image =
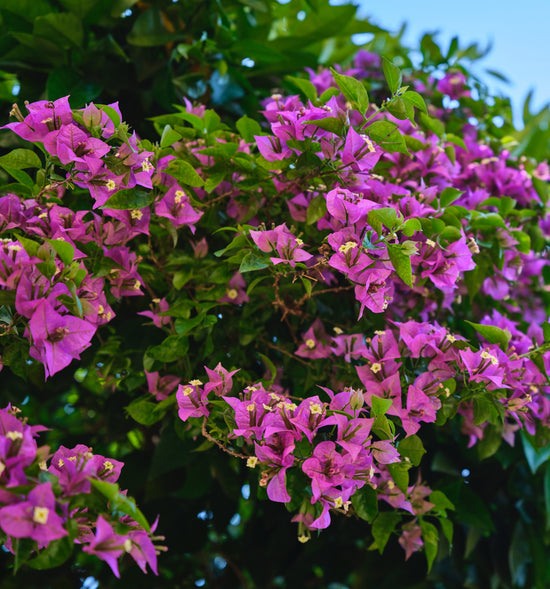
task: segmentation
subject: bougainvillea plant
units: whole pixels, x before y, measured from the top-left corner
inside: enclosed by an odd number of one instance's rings
[[[389,541],[401,545],[406,560],[419,551],[426,555],[428,572],[453,542],[453,516],[461,491],[431,479],[425,462],[436,460],[433,438],[459,436],[485,460],[521,441],[537,457],[550,428],[548,292],[548,163],[515,157],[475,119],[468,79],[459,67],[440,78],[404,76],[392,61],[361,49],[349,67],[323,68],[288,80],[298,93],[279,91],[264,99],[260,117],[244,115],[231,125],[214,110],[187,100],[174,113],[153,118],[161,141],[139,138],[124,121],[117,103],[71,109],[70,96],[13,107],[7,129],[29,143],[1,157],[0,166],[12,178],[0,195],[0,288],[3,368],[20,378],[43,382],[67,373],[85,390],[124,396],[128,428],[134,448],[143,447],[143,431],[151,432],[150,444],[158,445],[167,424],[196,451],[221,456],[257,485],[256,494],[286,507],[300,543],[312,542],[338,518],[363,519],[369,548],[382,553]],[[15,406],[1,410],[0,524],[6,549],[15,554],[15,566],[54,567],[65,561],[76,547],[107,562],[117,577],[119,558],[127,551],[140,567],[157,573],[158,537],[134,503],[116,484],[123,463],[94,454],[88,446],[37,447],[35,437],[43,428],[27,424]],[[135,326],[131,336],[121,335],[129,321]]]

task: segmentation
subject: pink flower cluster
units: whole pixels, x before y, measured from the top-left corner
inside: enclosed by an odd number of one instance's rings
[[[71,449],[61,446],[51,457],[47,446],[38,447],[36,440],[38,433],[48,428],[40,426],[31,426],[17,417],[19,410],[11,406],[0,410],[0,528],[8,537],[5,546],[15,552],[14,539],[29,538],[35,542],[34,554],[47,550],[51,543],[66,537],[85,551],[107,562],[118,578],[118,559],[125,553],[129,553],[145,573],[148,565],[157,575],[157,558],[152,533],[156,525],[149,531],[128,515],[115,515],[116,505],[111,505],[112,512],[97,513],[95,508],[83,507],[81,499],[77,504],[72,501],[92,493],[94,482],[115,484],[118,479],[124,463],[92,453],[89,447],[80,444]]]
[[[153,209],[157,216],[166,218],[177,227],[187,225],[192,229],[202,214],[191,207],[189,198],[173,178],[162,172],[172,158],[168,157],[158,163],[156,170],[151,160],[154,154],[143,149],[136,135],[128,136],[117,103],[99,108],[92,103],[82,110],[72,113],[67,97],[52,102],[42,101],[26,105],[29,113],[25,118],[17,108],[13,110],[19,121],[4,126],[27,140],[43,144],[53,163],[64,170],[67,178],[44,186],[36,198],[21,199],[13,194],[0,197],[0,231],[17,229],[25,238],[5,238],[0,243],[0,289],[15,291],[15,307],[18,314],[26,319],[25,334],[30,343],[30,356],[44,364],[46,378],[65,368],[88,347],[98,327],[112,320],[115,315],[111,305],[114,299],[142,294],[143,281],[138,272],[138,256],[127,243],[139,234],[149,234],[151,207],[131,209],[105,208],[107,201],[120,191],[140,187],[158,192]],[[76,212],[49,197],[61,198],[73,184],[90,192],[96,211],[80,210]],[[90,264],[92,256],[102,256],[103,264],[100,273]]]

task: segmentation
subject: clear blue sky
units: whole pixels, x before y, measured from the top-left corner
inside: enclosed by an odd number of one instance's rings
[[[526,0],[522,2],[507,0],[460,0],[456,2],[429,0],[354,0],[360,7],[360,14],[371,18],[372,22],[392,31],[397,31],[404,22],[408,24],[405,42],[412,47],[416,47],[423,32],[439,30],[445,50],[454,35],[458,35],[462,45],[476,41],[483,47],[492,42],[492,49],[489,55],[480,62],[475,70],[495,89],[502,88],[505,94],[511,96],[517,123],[528,89],[534,88],[534,98],[532,104],[539,109],[550,101],[550,0]],[[506,86],[493,81],[482,73],[485,68],[499,70],[510,79],[512,85]],[[344,2],[335,0],[335,4]]]

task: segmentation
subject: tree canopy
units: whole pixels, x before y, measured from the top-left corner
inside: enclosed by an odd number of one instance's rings
[[[470,69],[483,52],[454,38],[447,48],[427,33],[416,48],[405,47],[402,38],[357,17],[353,5],[331,6],[327,0],[203,0],[5,0],[0,7],[0,97],[6,116],[0,139],[0,351],[2,371],[0,422],[0,520],[5,586],[197,587],[480,588],[547,587],[550,514],[549,282],[548,253],[549,108],[533,113],[525,102],[523,130],[513,128],[509,98],[492,95]]]

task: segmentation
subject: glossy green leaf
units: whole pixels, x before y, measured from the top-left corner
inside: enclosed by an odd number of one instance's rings
[[[154,196],[149,192],[142,189],[133,188],[120,190],[114,193],[101,208],[104,209],[129,210],[141,209],[148,206],[152,203]]]
[[[239,132],[241,136],[246,142],[251,143],[255,142],[254,136],[258,136],[263,134],[260,126],[258,122],[250,118],[246,114],[236,122],[236,127]]]
[[[421,439],[415,434],[414,434],[399,441],[397,448],[401,456],[409,458],[411,462],[414,466],[419,466],[422,457],[426,452]]]
[[[444,208],[450,205],[464,193],[464,191],[461,191],[453,187],[444,188],[439,197],[440,205]]]
[[[264,260],[264,258],[259,257],[254,253],[249,251],[242,260],[241,264],[239,268],[239,272],[242,273],[254,271],[263,269],[269,266]]]
[[[365,130],[368,136],[382,147],[388,151],[408,154],[408,152],[404,138],[396,124],[390,121],[382,120],[378,120],[370,124]]]
[[[428,568],[428,572],[430,572],[434,561],[437,555],[439,536],[439,532],[435,526],[425,520],[421,520],[420,524],[422,532],[422,538],[424,543],[424,547]]]
[[[383,71],[390,90],[392,94],[395,94],[400,87],[402,82],[402,75],[400,69],[388,59],[383,56],[382,61]]]
[[[372,411],[375,416],[379,416],[384,415],[389,410],[393,403],[392,399],[387,399],[379,397],[375,395],[371,395],[371,403]]]
[[[414,91],[407,91],[402,94],[402,99],[407,102],[408,102],[423,112],[427,114],[427,108],[423,97],[418,93]]]
[[[387,465],[389,471],[395,484],[403,493],[407,494],[408,490],[409,482],[409,470],[411,465],[404,462],[400,463],[392,463]]]
[[[369,100],[367,90],[362,82],[352,77],[340,74],[336,70],[332,69],[331,70],[335,81],[338,86],[346,98],[361,114],[365,115],[369,105]]]
[[[327,206],[325,197],[322,195],[318,195],[310,201],[308,206],[307,213],[307,224],[310,225],[314,224],[325,216],[327,212]]]
[[[157,404],[146,400],[136,400],[126,407],[126,410],[131,417],[137,422],[143,425],[148,426],[152,425],[157,422],[163,417],[162,413],[156,412]]]
[[[171,161],[165,171],[165,173],[172,176],[181,184],[193,187],[200,187],[204,186],[204,181],[194,168],[193,168],[189,162],[176,159]]]
[[[317,92],[316,88],[311,81],[305,78],[300,78],[293,76],[285,76],[285,80],[295,87],[304,95],[306,99],[310,100],[314,104],[316,104],[318,99]]]
[[[538,448],[534,445],[532,436],[531,436],[522,430],[520,433],[523,444],[524,454],[530,469],[534,475],[538,469],[550,459],[550,446],[546,446],[541,448]]]
[[[474,323],[467,320],[465,321],[470,325],[483,337],[491,344],[498,344],[505,352],[507,349],[511,338],[511,334],[509,330],[500,328],[496,326]]]
[[[66,241],[59,239],[47,239],[46,241],[53,247],[63,262],[66,266],[70,265],[74,258],[75,250],[72,244]]]
[[[28,149],[17,148],[12,150],[8,153],[0,157],[0,166],[16,170],[21,170],[31,168],[41,168],[42,163],[39,157],[35,152]]]
[[[392,533],[397,525],[401,520],[401,515],[395,512],[380,512],[372,524],[372,534],[376,543],[376,547],[381,555]]]
[[[369,523],[372,523],[378,514],[378,501],[376,492],[370,485],[366,484],[355,492],[351,498],[353,507],[358,516]]]
[[[165,125],[161,136],[160,143],[161,148],[167,147],[173,145],[177,141],[179,141],[182,137],[182,135],[176,131],[169,125]]]

